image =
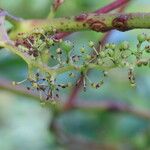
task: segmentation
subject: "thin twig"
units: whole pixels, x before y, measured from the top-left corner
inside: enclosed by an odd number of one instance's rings
[[[113,2],[108,5],[104,6],[104,7],[99,9],[94,12],[98,14],[104,13],[107,13],[125,4],[129,2],[131,0],[117,0]]]
[[[64,2],[64,0],[53,0],[53,3],[50,9],[50,13],[48,14],[48,18],[53,18],[55,14],[58,9]]]
[[[12,81],[9,81],[5,79],[0,79],[0,90],[4,90],[8,91],[21,95],[23,95],[27,97],[33,98],[39,100],[40,100],[39,95],[36,93],[32,91],[27,90],[25,87],[19,85],[13,86],[11,82]]]

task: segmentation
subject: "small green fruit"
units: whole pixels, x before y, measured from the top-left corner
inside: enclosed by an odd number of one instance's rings
[[[94,42],[92,41],[89,42],[89,47],[93,48],[92,47],[94,46]]]
[[[80,50],[81,53],[85,53],[85,48],[83,46]]]
[[[65,53],[69,53],[73,47],[73,45],[71,41],[65,41],[63,42],[62,43],[62,47],[64,50],[65,51],[67,52]]]
[[[54,43],[55,42],[51,39],[50,38],[47,42],[48,46],[52,46]]]
[[[146,35],[144,34],[139,34],[137,37],[137,38],[139,42],[140,43],[144,42],[146,39]]]
[[[85,58],[86,60],[90,60],[91,59],[91,55],[86,55]]]
[[[104,45],[106,46],[105,47],[106,49],[110,47],[110,44],[108,43]]]
[[[108,49],[108,54],[111,58],[113,56],[114,52],[112,49]]]
[[[104,51],[102,51],[101,50],[100,55],[102,58],[106,57],[106,55]]]
[[[111,45],[110,43],[110,49],[114,50],[116,47],[116,45],[112,43]]]
[[[14,81],[13,80],[12,85],[16,86],[14,85],[16,85],[18,84]]]
[[[129,42],[125,41],[121,43],[119,47],[120,50],[125,50],[129,49]]]

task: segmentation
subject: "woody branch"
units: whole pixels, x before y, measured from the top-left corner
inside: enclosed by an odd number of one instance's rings
[[[34,29],[37,28],[41,28],[45,33],[54,34],[55,30],[55,33],[64,32],[73,32],[87,30],[92,30],[98,32],[106,32],[110,30],[115,29],[120,31],[124,31],[141,28],[142,29],[149,29],[150,27],[150,13],[125,13],[119,14],[121,13],[109,14],[100,14],[98,15],[94,13],[95,14],[82,14],[78,16],[61,18],[34,20],[36,19],[30,20],[26,20],[18,22],[17,28],[11,33],[11,37],[15,38],[18,33],[23,32],[30,32]]]

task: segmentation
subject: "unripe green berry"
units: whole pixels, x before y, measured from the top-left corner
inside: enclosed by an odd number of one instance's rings
[[[112,49],[108,49],[108,54],[111,58],[113,56],[114,52]]]
[[[144,34],[139,34],[137,37],[137,38],[139,42],[140,43],[144,42],[146,39],[146,35]]]
[[[144,62],[140,61],[138,63],[137,61],[137,66],[140,67],[144,64],[142,63]]]
[[[114,50],[116,46],[116,45],[112,43],[111,45],[110,43],[110,49]]]
[[[110,44],[108,42],[106,45],[105,43],[105,47],[106,49],[109,48]]]
[[[121,43],[119,47],[120,50],[127,50],[129,47],[129,42],[125,41]]]
[[[108,72],[106,71],[104,71],[103,74],[105,77],[108,76]],[[103,84],[103,81],[102,82]]]
[[[35,88],[39,87],[38,86],[37,83],[32,83],[32,87]]]
[[[130,83],[131,87],[136,87],[136,83],[132,82],[134,83]]]
[[[101,81],[98,83],[91,83],[91,87],[92,87],[96,89],[100,88],[104,83],[103,79],[102,81]]]
[[[143,61],[143,65],[146,66],[148,65],[148,61]]]
[[[85,53],[85,48],[83,46],[80,50],[81,53]]]
[[[94,83],[91,83],[91,87],[96,88],[96,85],[98,84]]]
[[[14,85],[16,85],[18,84],[14,81],[13,80],[12,85],[16,86]]]
[[[94,42],[93,41],[89,41],[89,47],[93,47],[94,46]]]
[[[72,42],[68,41],[64,41],[63,43],[62,41],[62,47],[68,54],[70,51],[73,47],[73,46]]]
[[[70,82],[68,82],[67,87],[71,87],[72,85],[72,83]]]
[[[106,57],[106,55],[104,51],[102,51],[101,50],[100,55],[102,58]]]
[[[72,56],[73,63],[74,62],[76,62],[80,60],[80,56],[76,55]]]
[[[123,43],[123,47],[126,51],[129,47],[129,42],[125,41]]]
[[[126,66],[126,62],[125,61],[121,61],[120,64],[121,68],[122,67]]]
[[[37,28],[33,30],[33,33],[38,34],[43,34],[44,32],[44,30],[40,28]]]
[[[91,56],[90,55],[86,55],[85,58],[86,60],[90,60],[91,58]]]
[[[107,43],[105,46],[106,50],[107,49],[109,48],[114,50],[116,46],[114,43]]]
[[[54,41],[51,39],[50,38],[47,42],[48,45],[50,46],[54,44]]]
[[[74,78],[76,77],[74,73],[70,73],[69,76],[69,77]]]
[[[101,65],[103,64],[103,60],[102,59],[98,59],[97,62],[100,66]]]

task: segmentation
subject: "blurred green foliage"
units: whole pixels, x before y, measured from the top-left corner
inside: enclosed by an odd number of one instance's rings
[[[49,125],[52,113],[50,109],[41,106],[40,103],[32,99],[14,94],[1,89],[0,94],[0,150],[46,150],[50,149],[55,150],[64,149],[62,145],[57,145],[55,140],[53,134],[49,132]],[[75,110],[60,116],[58,120],[60,125],[62,125],[65,132],[71,135],[84,138],[85,139],[102,143],[114,144],[121,146],[121,149],[130,150],[150,150],[150,121],[136,118],[127,114],[122,114],[92,111]],[[113,100],[122,101],[139,108],[150,109],[150,69],[145,67],[136,70],[136,76],[137,88],[132,88],[128,82],[126,70],[114,70],[109,73],[109,78],[103,87],[99,90],[88,89],[86,93],[81,93],[78,99],[89,100]],[[0,0],[0,7],[7,10],[14,15],[25,18],[44,18],[48,14],[52,0]],[[25,78],[27,74],[27,66],[22,60],[5,49],[0,49],[0,77],[12,80],[20,80]],[[81,12],[91,12],[113,1],[109,0],[104,1],[100,0],[66,0],[64,4],[61,6],[56,15],[56,17],[81,14]],[[75,49],[77,50],[89,40],[98,41],[103,34],[87,31],[86,32],[74,33],[67,38],[75,43]],[[137,34],[143,32],[150,33],[150,30],[136,30],[128,32],[122,33],[114,30],[114,34],[108,40],[116,43],[120,41],[127,40],[133,43],[133,45],[137,42],[135,38]],[[149,12],[150,6],[150,1],[146,0],[133,0],[127,9],[128,12],[139,12],[139,8],[140,6],[140,11]],[[97,72],[91,72],[91,77],[93,78],[99,75]],[[64,97],[70,93],[70,89],[69,91],[63,91]]]

